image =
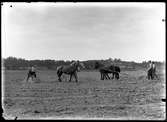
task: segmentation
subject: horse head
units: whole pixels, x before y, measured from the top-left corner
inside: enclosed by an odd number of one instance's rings
[[[80,61],[77,69],[77,71],[80,71],[80,68],[85,68],[84,64],[81,62]]]
[[[93,68],[97,69],[103,67],[104,67],[104,65],[98,62],[95,62],[95,67]]]
[[[97,69],[99,68],[99,63],[97,62],[95,62],[95,64],[94,68]]]
[[[76,63],[78,62],[74,61],[69,65],[72,66],[76,66],[78,64]]]
[[[85,68],[84,64],[78,61],[75,61],[70,64],[70,65],[75,67],[77,70],[78,71],[80,71],[80,68]]]

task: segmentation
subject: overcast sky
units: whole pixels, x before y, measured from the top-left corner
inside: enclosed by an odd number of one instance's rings
[[[165,59],[165,23],[161,20],[165,18],[165,4],[163,3],[114,3],[101,3],[97,4],[93,3],[73,3],[69,4],[59,3],[5,3],[2,7],[2,56],[4,58],[11,56],[28,59],[44,59],[67,60],[87,60],[98,59],[119,58],[123,60],[140,62],[145,60],[164,61]]]

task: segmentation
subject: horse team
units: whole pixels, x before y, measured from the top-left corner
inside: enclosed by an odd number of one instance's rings
[[[95,69],[99,69],[99,71],[101,75],[101,80],[107,79],[111,79],[110,78],[108,74],[112,73],[112,79],[115,79],[113,78],[118,79],[119,79],[119,74],[121,70],[120,71],[120,67],[112,65],[106,66],[102,64],[101,64],[98,62],[96,62],[95,65]]]
[[[61,77],[63,73],[69,75],[70,75],[69,83],[70,82],[71,82],[72,77],[74,77],[76,82],[78,82],[78,79],[77,72],[80,71],[80,67],[85,68],[84,64],[78,61],[75,61],[73,62],[69,65],[62,65],[57,67],[57,73],[58,79],[61,83],[62,80]],[[114,78],[118,80],[119,79],[119,75],[121,71],[119,66],[111,65],[106,66],[98,62],[96,62],[95,65],[95,69],[98,69],[100,73],[101,77],[100,79],[102,80],[107,79],[114,79]],[[152,80],[153,79],[156,77],[157,79],[158,77],[155,72],[156,72],[156,70],[155,63],[150,61],[149,64],[150,62],[149,68],[147,72],[147,78]],[[30,77],[33,79],[34,76],[36,79],[36,74],[34,66],[33,68],[32,66],[28,73],[27,82]],[[112,78],[110,78],[108,74],[112,74]]]

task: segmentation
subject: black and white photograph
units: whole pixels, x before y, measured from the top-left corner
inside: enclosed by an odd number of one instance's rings
[[[3,2],[1,5],[1,63],[1,96],[2,102],[1,106],[3,110],[2,117],[6,120],[51,120],[49,119],[58,120],[165,120],[166,118],[166,39],[166,28],[165,3],[161,2]]]

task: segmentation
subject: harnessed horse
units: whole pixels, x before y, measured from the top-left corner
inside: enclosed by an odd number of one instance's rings
[[[79,71],[79,67],[83,67],[84,69],[84,64],[79,62],[80,61],[76,61],[74,62],[69,65],[62,65],[58,67],[57,66],[57,71],[58,79],[61,83],[61,80],[62,82],[61,77],[63,73],[69,75],[70,75],[69,83],[71,80],[73,75],[75,77],[75,81],[78,82],[78,78],[77,73]]]
[[[99,71],[101,75],[101,80],[104,80],[105,77],[105,79],[109,79],[111,78],[107,75],[110,73],[114,74],[113,75],[112,78],[113,80],[115,76],[116,79],[119,79],[119,74],[121,70],[120,69],[118,66],[111,65],[109,66],[103,66],[105,65],[98,63],[100,62],[96,62],[95,65],[95,69],[99,69]]]

